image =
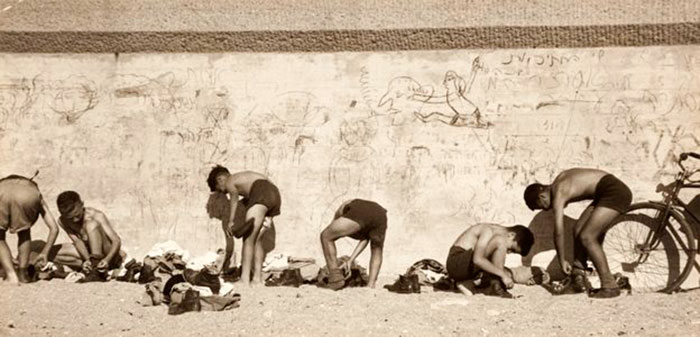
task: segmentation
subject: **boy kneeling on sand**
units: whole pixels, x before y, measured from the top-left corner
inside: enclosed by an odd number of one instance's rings
[[[486,223],[480,223],[469,228],[460,235],[450,249],[446,264],[447,273],[457,284],[458,289],[467,295],[471,294],[465,287],[466,282],[478,278],[478,274],[482,272],[481,287],[488,287],[487,295],[509,298],[514,298],[506,289],[512,288],[514,283],[511,275],[504,268],[506,253],[517,253],[524,256],[528,254],[534,242],[534,235],[527,227],[520,225],[509,227]]]

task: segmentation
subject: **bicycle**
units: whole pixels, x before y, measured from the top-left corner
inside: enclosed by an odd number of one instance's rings
[[[680,168],[673,182],[667,185],[659,184],[656,191],[662,193],[663,201],[649,201],[632,204],[627,211],[612,221],[606,232],[603,245],[612,273],[620,273],[628,278],[634,292],[658,292],[671,293],[678,290],[690,273],[693,267],[700,272],[700,264],[694,259],[697,252],[696,241],[700,232],[700,193],[687,204],[679,198],[680,190],[688,188],[700,188],[700,181],[691,179],[700,169],[689,170],[682,163],[690,157],[700,160],[700,154],[688,152],[680,155],[677,162]]]

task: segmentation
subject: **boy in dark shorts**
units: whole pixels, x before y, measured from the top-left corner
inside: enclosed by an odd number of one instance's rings
[[[265,258],[266,250],[261,239],[266,232],[274,229],[273,217],[280,214],[281,198],[279,191],[276,186],[269,181],[267,177],[259,173],[250,171],[244,171],[231,174],[226,168],[217,165],[213,168],[208,177],[207,182],[212,192],[216,191],[228,194],[230,205],[229,219],[227,219],[227,235],[239,238],[243,237],[241,272],[241,279],[244,284],[262,284],[262,264]],[[234,222],[236,211],[239,201],[239,195],[243,197],[242,203],[246,206],[245,222]]]
[[[31,247],[31,236],[30,229],[41,215],[49,230],[47,241],[49,244],[43,248],[34,262],[36,267],[42,268],[48,260],[48,254],[58,235],[58,227],[36,184],[33,180],[18,175],[11,175],[0,180],[0,264],[5,272],[7,281],[14,284],[30,282],[28,270]],[[7,231],[18,234],[18,251],[19,273],[15,272],[10,251],[5,240]]]
[[[345,202],[338,208],[330,225],[323,230],[320,236],[321,243],[324,255],[329,272],[328,281],[328,287],[335,290],[343,288],[345,284],[345,278],[342,270],[348,272],[357,257],[370,243],[371,251],[368,286],[374,289],[382,262],[383,248],[387,226],[386,209],[374,202],[360,199],[353,199]],[[359,241],[350,258],[344,265],[338,266],[336,246],[335,241],[341,237],[349,237]]]
[[[531,210],[541,209],[546,210],[554,209],[555,223],[554,229],[556,250],[562,269],[571,279],[569,293],[580,293],[588,290],[588,283],[585,277],[588,256],[592,260],[600,278],[601,288],[597,289],[590,289],[589,296],[596,298],[609,298],[619,296],[620,290],[609,268],[602,244],[605,230],[609,223],[617,216],[626,211],[632,200],[632,194],[629,188],[621,181],[613,175],[601,170],[593,169],[576,168],[564,171],[558,175],[551,185],[531,184],[525,189],[524,198],[527,205]],[[574,249],[575,261],[573,267],[564,257],[565,246],[564,231],[564,209],[568,203],[584,200],[592,200],[591,204],[582,213],[575,227]]]
[[[471,227],[461,234],[450,249],[446,264],[447,273],[457,284],[460,291],[465,292],[464,282],[477,278],[478,274],[482,271],[481,285],[489,288],[488,295],[510,298],[514,298],[506,289],[512,288],[514,284],[511,276],[506,270],[504,266],[507,253],[517,253],[523,256],[528,254],[534,242],[534,236],[528,228],[521,225],[507,227],[495,224],[481,223]]]

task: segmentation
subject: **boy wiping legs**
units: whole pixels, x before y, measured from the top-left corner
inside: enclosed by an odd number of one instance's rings
[[[28,268],[31,248],[31,236],[30,229],[41,215],[49,230],[47,241],[49,243],[40,252],[34,263],[36,267],[42,268],[48,260],[49,251],[56,240],[58,233],[58,227],[35,182],[30,179],[21,176],[11,175],[0,180],[0,264],[5,272],[7,281],[17,284],[21,282],[25,283],[30,281],[27,268]],[[14,269],[11,253],[5,239],[7,231],[18,234],[18,247],[19,275]]]
[[[244,171],[231,174],[225,167],[217,166],[212,169],[208,177],[207,182],[212,192],[217,191],[228,194],[230,205],[229,219],[227,219],[228,229],[228,235],[243,239],[241,271],[241,279],[244,284],[251,284],[251,270],[252,272],[252,284],[262,284],[262,265],[267,251],[262,239],[265,233],[274,229],[273,217],[280,214],[281,197],[278,189],[267,177],[259,173],[251,171]],[[247,206],[245,221],[238,224],[234,222],[239,200],[239,195],[243,197],[242,203]]]
[[[590,296],[596,298],[607,298],[619,296],[620,290],[609,268],[605,254],[601,245],[606,227],[616,216],[626,211],[632,200],[632,194],[629,188],[621,181],[613,175],[601,170],[580,168],[575,168],[561,172],[550,185],[532,184],[527,187],[524,194],[524,198],[527,205],[531,210],[540,209],[548,210],[553,208],[555,219],[555,245],[559,261],[565,274],[570,275],[573,292],[585,292],[588,283],[585,277],[585,270],[588,256],[592,260],[600,278],[602,288],[590,290]],[[582,213],[576,225],[574,243],[574,253],[576,260],[573,267],[564,257],[565,246],[564,233],[564,209],[568,203],[583,200],[592,200],[591,204]]]
[[[343,274],[343,269],[347,274],[357,256],[370,244],[371,250],[368,287],[374,288],[382,262],[383,248],[387,226],[386,209],[374,202],[360,199],[354,199],[344,202],[338,209],[331,224],[322,231],[320,238],[324,255],[329,272],[328,287],[335,290],[341,289],[345,284],[345,278]],[[360,241],[359,242],[348,260],[342,267],[338,265],[335,241],[342,237],[349,237]]]
[[[529,229],[521,225],[506,227],[495,224],[480,223],[469,228],[459,236],[450,249],[446,264],[448,274],[458,285],[458,289],[464,292],[464,283],[476,278],[479,272],[484,272],[481,281],[482,286],[489,287],[488,295],[510,298],[514,297],[506,290],[514,287],[512,278],[504,266],[507,253],[517,253],[524,256],[528,254],[534,242],[534,236]]]

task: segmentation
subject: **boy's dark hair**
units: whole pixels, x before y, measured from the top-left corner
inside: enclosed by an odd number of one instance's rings
[[[81,202],[81,199],[78,193],[74,191],[63,191],[57,198],[57,205],[59,212],[64,213],[71,210],[73,206]]]
[[[525,190],[524,195],[524,200],[527,205],[531,210],[540,209],[541,207],[539,204],[539,195],[544,188],[544,185],[537,183],[533,183],[528,186]]]
[[[211,192],[217,191],[216,190],[216,178],[220,175],[229,173],[228,169],[220,165],[216,165],[211,171],[207,179],[208,186],[210,187]]]
[[[520,248],[520,255],[524,256],[528,255],[534,243],[535,239],[533,233],[526,227],[522,225],[515,225],[517,226],[508,227],[508,231],[514,233],[515,237],[514,239],[518,244]]]

